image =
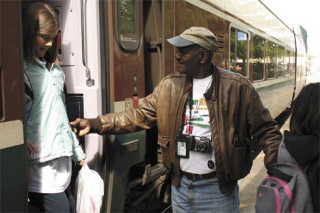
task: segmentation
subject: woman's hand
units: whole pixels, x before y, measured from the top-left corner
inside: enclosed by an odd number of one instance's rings
[[[81,160],[77,162],[78,165],[83,166],[84,166],[86,162],[84,161],[86,160]]]

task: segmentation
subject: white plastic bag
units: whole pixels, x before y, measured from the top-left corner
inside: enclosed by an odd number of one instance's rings
[[[103,180],[100,176],[96,171],[90,169],[86,163],[81,169],[76,180],[75,190],[75,194],[76,207],[77,213],[99,213],[102,205],[102,198],[104,194],[104,184]]]

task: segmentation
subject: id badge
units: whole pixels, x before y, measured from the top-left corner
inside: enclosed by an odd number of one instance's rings
[[[189,140],[181,140],[177,139],[176,142],[176,153],[178,157],[187,158],[189,158]]]

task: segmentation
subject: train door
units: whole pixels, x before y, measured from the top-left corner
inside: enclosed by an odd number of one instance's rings
[[[101,39],[104,41],[103,52],[101,60],[104,71],[103,80],[105,83],[105,87],[102,92],[106,98],[106,112],[119,112],[137,105],[145,95],[144,53],[143,28],[142,16],[143,6],[142,1],[136,0],[120,0],[116,1],[101,1]],[[105,154],[106,162],[105,183],[106,187],[104,201],[104,211],[109,212],[122,212],[134,205],[139,196],[136,195],[130,198],[129,197],[134,187],[142,184],[142,179],[145,169],[145,158],[146,136],[145,130],[135,133],[112,136],[105,137]]]
[[[1,31],[0,40],[0,115],[0,172],[1,176],[0,212],[26,212],[27,208],[27,177],[26,162],[27,162],[24,136],[23,113],[24,100],[22,66],[22,50],[20,20],[20,1],[0,1],[0,27]]]

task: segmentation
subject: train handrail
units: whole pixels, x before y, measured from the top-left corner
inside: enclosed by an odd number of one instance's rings
[[[85,7],[83,6],[84,2],[83,0],[81,0],[81,27],[82,45],[82,61],[84,68],[85,66],[86,72],[86,84],[89,88],[90,87],[94,85],[94,79],[91,78],[91,72],[88,66],[87,65],[87,46],[85,38],[86,25],[85,22],[86,16]],[[85,4],[87,1],[85,0],[85,1]]]

